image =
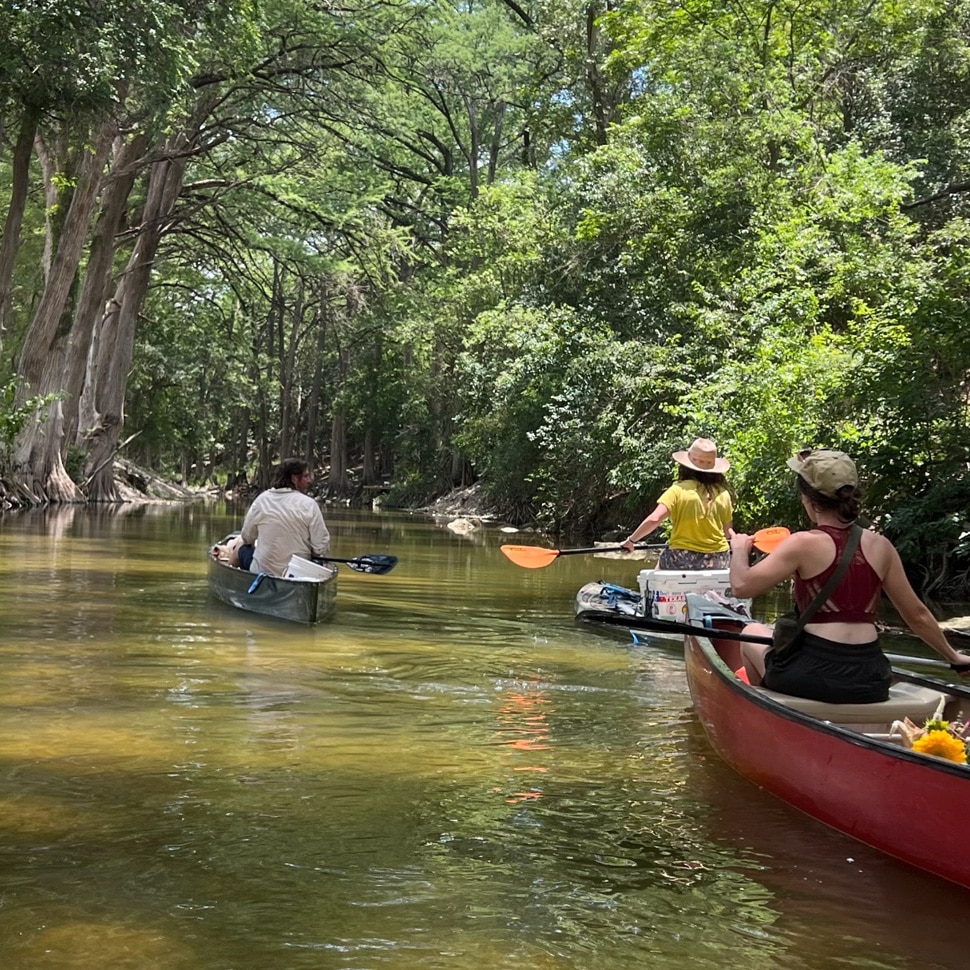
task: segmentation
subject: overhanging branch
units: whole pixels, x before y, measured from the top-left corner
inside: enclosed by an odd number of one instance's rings
[[[940,200],[949,196],[965,192],[970,191],[970,181],[956,183],[952,183],[934,194],[900,205],[901,210],[905,211]]]

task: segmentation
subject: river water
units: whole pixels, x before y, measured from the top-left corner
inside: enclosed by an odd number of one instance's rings
[[[0,520],[3,695],[0,704],[0,947],[3,970],[365,970],[576,970],[966,968],[964,929],[970,894],[886,859],[794,812],[735,775],[712,754],[692,714],[678,647],[669,643],[635,644],[573,623],[571,599],[582,582],[602,578],[634,587],[640,564],[573,555],[534,572],[515,567],[498,552],[501,542],[533,543],[536,537],[482,530],[460,537],[426,516],[328,510],[336,556],[394,553],[400,565],[383,578],[340,569],[337,614],[314,630],[240,613],[207,598],[205,549],[240,520],[238,509],[200,504],[6,514]]]

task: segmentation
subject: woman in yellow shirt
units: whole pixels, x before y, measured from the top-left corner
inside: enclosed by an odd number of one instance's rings
[[[622,544],[627,551],[632,551],[634,544],[652,532],[669,516],[672,527],[668,542],[659,559],[658,568],[662,570],[690,570],[727,569],[730,563],[729,540],[732,536],[733,503],[724,475],[730,466],[727,460],[718,456],[716,444],[708,439],[698,438],[693,441],[688,450],[675,452],[672,456],[678,467],[678,479],[661,495],[655,508],[632,532]]]

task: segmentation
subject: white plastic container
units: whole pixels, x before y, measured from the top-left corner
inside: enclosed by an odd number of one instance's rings
[[[638,578],[643,615],[680,622],[687,622],[686,595],[690,593],[702,594],[712,590],[726,598],[730,598],[729,570],[713,570],[681,571],[648,569],[640,571]],[[749,600],[735,600],[740,603],[750,604]]]
[[[328,579],[332,576],[334,571],[331,567],[313,562],[297,555],[292,555],[284,574],[285,578],[312,581],[323,581]]]

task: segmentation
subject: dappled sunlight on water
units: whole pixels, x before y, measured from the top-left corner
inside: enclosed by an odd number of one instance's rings
[[[0,519],[3,696],[0,700],[0,932],[5,968],[157,968],[161,970],[573,968],[615,970],[630,968],[963,968],[963,948],[955,933],[970,898],[878,856],[792,813],[729,772],[710,752],[692,716],[677,644],[635,645],[573,624],[572,594],[591,577],[634,585],[641,563],[569,557],[544,570],[519,570],[498,554],[498,530],[463,537],[419,516],[329,512],[338,557],[390,551],[401,563],[383,578],[341,570],[334,620],[313,630],[236,611],[207,598],[204,550],[239,521],[239,509],[195,506],[33,513]]]

